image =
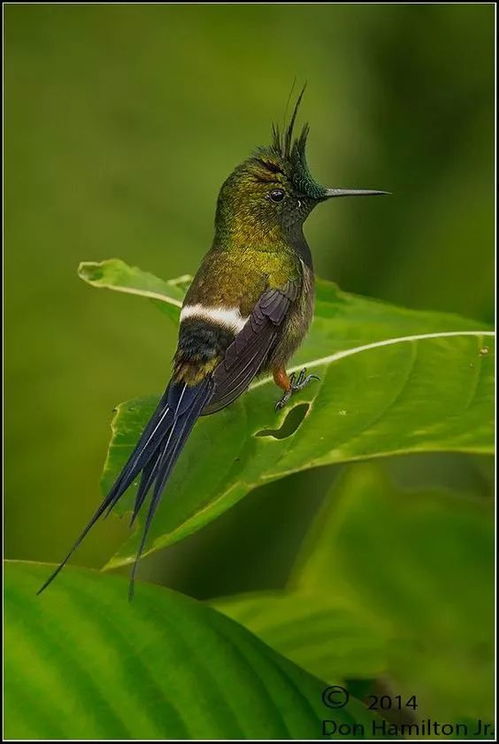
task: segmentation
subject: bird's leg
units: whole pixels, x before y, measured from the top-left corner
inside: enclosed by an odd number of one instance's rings
[[[285,392],[281,399],[276,402],[275,409],[278,410],[286,405],[292,395],[292,388],[293,380],[288,375],[284,367],[275,367],[273,370],[273,377],[275,384],[281,388]]]
[[[281,409],[287,404],[294,392],[301,390],[310,382],[315,379],[320,380],[318,376],[312,374],[308,376],[306,368],[302,369],[297,377],[293,372],[289,377],[284,367],[275,367],[273,370],[273,377],[274,381],[280,388],[284,390],[284,394],[280,400],[276,402],[275,409],[277,410]]]

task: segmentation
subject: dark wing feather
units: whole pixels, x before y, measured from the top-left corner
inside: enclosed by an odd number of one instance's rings
[[[214,393],[209,403],[203,411],[203,415],[213,413],[227,406],[245,391],[262,366],[279,337],[279,329],[298,293],[298,283],[289,281],[283,289],[268,289],[261,295],[245,325],[226,350],[224,358],[213,373]]]

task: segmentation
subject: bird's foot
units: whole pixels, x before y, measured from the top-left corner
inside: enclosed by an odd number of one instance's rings
[[[284,394],[280,400],[275,404],[275,410],[280,410],[288,403],[294,393],[301,390],[312,381],[321,379],[318,376],[313,374],[307,375],[307,371],[305,367],[300,372],[297,377],[295,372],[290,375],[290,387]]]
[[[298,376],[295,381],[295,372],[290,376],[291,388],[293,392],[299,391],[305,387],[313,380],[321,380],[318,376],[313,374],[307,375],[307,371],[304,367],[300,372]]]

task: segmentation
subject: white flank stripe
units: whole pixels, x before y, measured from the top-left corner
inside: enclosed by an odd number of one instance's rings
[[[249,316],[245,317],[241,315],[239,308],[235,307],[230,308],[205,306],[200,303],[192,305],[183,306],[180,316],[180,322],[190,317],[202,318],[214,323],[224,326],[237,333],[241,331],[247,321]]]

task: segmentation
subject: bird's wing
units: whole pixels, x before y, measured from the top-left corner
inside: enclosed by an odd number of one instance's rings
[[[203,414],[210,414],[222,409],[231,403],[245,391],[262,366],[279,337],[279,329],[299,292],[299,281],[289,281],[284,287],[264,290],[245,325],[227,348],[223,359],[213,373],[214,391],[213,396],[203,411]]]

